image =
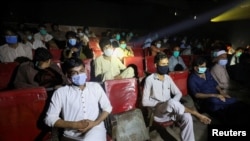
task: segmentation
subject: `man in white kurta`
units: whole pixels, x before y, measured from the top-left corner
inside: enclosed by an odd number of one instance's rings
[[[188,108],[181,104],[179,100],[181,99],[182,95],[181,91],[179,89],[175,84],[171,78],[171,77],[167,75],[168,69],[168,63],[167,54],[161,53],[156,55],[155,60],[156,64],[157,72],[150,75],[146,78],[145,83],[143,90],[142,105],[146,107],[154,108],[154,119],[156,122],[177,121],[179,124],[181,131],[181,139],[184,141],[195,141],[193,127],[193,122],[191,114],[195,116],[199,119],[206,124],[209,124],[211,120],[210,119],[194,110]],[[173,97],[170,95],[173,94]]]
[[[14,62],[14,60],[18,57],[26,57],[32,60],[33,56],[32,53],[32,49],[29,47],[21,43],[18,43],[14,44],[4,44],[4,45],[0,47],[0,61],[3,62]]]
[[[46,114],[45,123],[49,126],[54,127],[59,127],[64,128],[63,139],[69,140],[84,141],[106,141],[106,130],[103,121],[112,110],[112,107],[109,100],[100,84],[95,82],[86,82],[86,73],[82,71],[84,71],[84,67],[78,66],[77,75],[75,74],[70,76],[73,85],[68,85],[60,88],[56,90],[53,94],[48,110]],[[71,62],[78,62],[78,64],[82,63],[80,59],[72,58]],[[84,75],[84,77],[79,77],[76,79],[73,78],[73,76],[77,76]],[[79,84],[73,80],[79,81]],[[71,74],[67,72],[68,76]]]

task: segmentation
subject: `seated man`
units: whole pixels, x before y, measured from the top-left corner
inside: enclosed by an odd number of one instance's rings
[[[143,106],[155,108],[154,116],[154,120],[157,122],[176,121],[180,123],[181,137],[183,141],[194,141],[193,121],[191,115],[191,114],[198,118],[202,122],[206,124],[210,124],[211,120],[207,116],[201,114],[196,111],[186,107],[180,103],[180,101],[182,94],[171,78],[167,75],[168,71],[168,59],[166,53],[158,53],[155,57],[155,65],[157,69],[157,72],[150,75],[146,78],[144,87],[143,92],[142,102]],[[171,98],[171,94],[174,94],[173,98]]]
[[[114,56],[115,56],[123,62],[124,57],[131,57],[129,56],[133,57],[134,55],[134,53],[131,47],[132,46],[127,46],[126,41],[125,43],[125,39],[121,39],[120,42],[120,46],[116,48],[115,48],[114,52]]]
[[[188,86],[190,90],[191,95],[197,103],[201,110],[217,118],[223,123],[228,124],[249,124],[248,120],[249,116],[245,113],[249,113],[249,106],[243,103],[238,101],[234,98],[231,97],[221,89],[211,74],[210,71],[207,71],[205,58],[200,57],[193,61],[193,71],[190,75],[189,79],[188,80]]]
[[[24,57],[28,58],[32,60],[33,56],[32,55],[32,49],[24,44],[20,42],[18,42],[18,36],[16,32],[12,29],[10,28],[6,28],[5,31],[5,38],[6,44],[0,46],[0,62],[14,62],[15,59],[19,57]]]
[[[100,46],[104,54],[96,58],[94,62],[95,66],[95,76],[97,79],[97,81],[101,81],[103,82],[106,80],[118,79],[127,78],[132,78],[135,76],[134,71],[135,70],[131,67],[126,68],[126,66],[116,57],[112,56],[114,48],[113,50],[113,46],[112,48],[109,38],[102,38],[99,43]]]
[[[76,58],[72,58],[64,61],[64,67],[67,77],[71,80],[71,85],[67,85],[58,89],[53,93],[47,113],[46,112],[45,122],[48,126],[53,127],[64,128],[62,139],[60,140],[65,141],[106,141],[106,130],[103,122],[107,117],[112,110],[112,107],[108,98],[100,84],[93,82],[86,82],[87,74],[86,76],[85,68],[83,63],[81,59]]]
[[[228,61],[227,57],[227,53],[223,50],[219,50],[221,51],[218,51],[216,56],[217,56],[215,60],[216,60],[216,64],[211,68],[211,73],[214,78],[218,84],[220,88],[226,92],[227,94],[229,87],[230,83],[230,79],[226,68],[226,65]]]
[[[180,48],[177,44],[176,46],[174,46],[173,50],[173,54],[169,59],[169,71],[181,71],[187,69],[187,68],[181,56],[180,55]]]
[[[61,86],[64,85],[68,84],[68,81],[66,77],[63,73],[61,69],[55,63],[51,62],[52,55],[51,54],[46,48],[39,48],[35,50],[34,58],[32,61],[28,61],[21,64],[18,69],[17,72],[14,82],[15,89],[16,88],[22,88],[35,87],[42,86],[46,88],[55,89],[56,89]]]

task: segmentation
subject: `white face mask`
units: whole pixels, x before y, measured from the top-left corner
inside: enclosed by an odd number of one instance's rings
[[[157,48],[160,48],[161,46],[160,42],[159,44],[158,42],[156,45]]]
[[[164,39],[163,41],[165,44],[168,40],[169,39]]]
[[[79,35],[80,37],[84,35],[83,33],[79,33]]]
[[[113,52],[113,49],[111,48],[107,48],[109,49],[104,50],[104,55],[109,57],[112,56]]]

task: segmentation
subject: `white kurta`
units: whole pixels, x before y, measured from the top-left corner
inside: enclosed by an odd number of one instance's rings
[[[93,82],[86,82],[86,86],[84,90],[80,90],[77,86],[65,86],[55,91],[52,97],[49,108],[46,115],[45,122],[48,126],[54,126],[55,123],[59,118],[61,112],[62,119],[66,121],[77,121],[87,119],[92,120],[96,120],[98,117],[100,112],[99,107],[104,111],[110,112],[112,111],[112,107],[109,100],[100,84]],[[80,133],[76,130],[70,129],[64,129],[64,136],[74,139],[84,141],[94,140],[99,141],[106,141],[106,130],[103,122],[98,125],[94,127],[85,134]]]
[[[32,49],[29,47],[21,43],[18,43],[18,46],[15,48],[10,47],[8,44],[4,44],[4,45],[0,47],[0,61],[3,62],[14,62],[14,60],[18,57],[26,57],[32,60],[33,56],[32,53]]]

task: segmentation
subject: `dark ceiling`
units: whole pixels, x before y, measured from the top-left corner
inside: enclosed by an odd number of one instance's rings
[[[83,0],[81,1],[68,0],[64,1],[19,1],[11,2],[7,3],[3,12],[1,12],[3,21],[26,22],[36,23],[45,22],[55,22],[60,24],[69,25],[84,25],[100,27],[131,28],[144,29],[154,29],[159,28],[176,23],[184,19],[191,18],[195,15],[199,15],[200,14],[235,1],[245,1],[243,0]]]

